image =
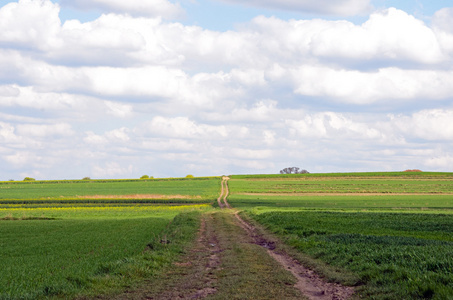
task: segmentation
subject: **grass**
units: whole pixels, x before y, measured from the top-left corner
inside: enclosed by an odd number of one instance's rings
[[[166,273],[177,284],[187,270],[183,268],[176,272],[172,263],[192,246],[201,218],[208,218],[215,228],[221,248],[222,264],[215,274],[217,293],[208,297],[219,299],[233,294],[242,299],[297,298],[292,289],[293,279],[278,268],[260,246],[248,243],[240,228],[234,225],[232,216],[225,212],[213,213],[211,206],[220,193],[220,177],[185,179],[41,181],[25,182],[0,182],[0,299],[81,298],[112,297],[125,290],[147,285],[144,280],[158,281]],[[231,175],[229,203],[281,238],[306,262],[332,280],[358,285],[359,297],[374,299],[448,299],[453,293],[453,173],[377,172],[289,175]],[[120,197],[120,195],[164,195],[159,198]],[[195,260],[198,254],[187,254]],[[164,280],[160,288],[167,288]]]
[[[268,212],[252,216],[256,220],[281,237],[290,245],[303,252],[332,266],[339,267],[354,273],[365,286],[360,289],[361,295],[366,298],[401,299],[421,299],[425,298],[446,299],[453,294],[453,258],[452,254],[453,242],[453,217],[449,215],[389,214],[381,213],[368,214],[358,213],[304,212]]]
[[[176,179],[122,180],[84,180],[38,181],[29,182],[19,181],[12,181],[0,182],[0,200],[30,200],[34,199],[49,200],[75,199],[80,197],[118,195],[135,195],[139,194],[152,195],[162,195],[166,196],[179,195],[191,197],[199,197],[199,199],[215,199],[219,189],[219,178],[215,177],[206,177],[204,178]]]
[[[258,180],[242,179],[231,180],[230,184],[231,190],[239,194],[249,193],[258,194],[299,194],[322,193],[328,194],[337,193],[349,193],[364,194],[375,193],[388,194],[397,193],[420,194],[430,194],[453,193],[453,180],[441,179],[424,179],[414,178],[410,179],[392,178],[383,178],[379,179],[373,178],[353,178],[339,177],[334,179],[321,177],[308,177],[310,178],[276,179],[262,179]]]
[[[0,299],[33,299],[57,296],[65,298],[83,294],[111,293],[146,277],[152,276],[179,255],[187,243],[192,240],[197,229],[200,210],[196,211],[191,208],[168,209],[162,206],[155,214],[116,217],[110,216],[105,218],[86,214],[72,219],[34,220],[0,220],[0,246],[2,250],[2,258],[0,262]],[[171,240],[171,244],[162,244],[161,240]],[[55,214],[60,218],[66,214]]]
[[[269,210],[273,211],[278,210],[317,210],[340,211],[383,211],[406,212],[429,213],[453,213],[453,196],[449,195],[398,195],[376,196],[293,196],[267,196],[242,195],[232,194],[229,198],[229,202],[235,207],[243,209],[252,210],[256,212]]]
[[[274,233],[300,253],[303,259],[333,281],[342,280],[342,275],[328,273],[327,269],[334,268],[355,278],[355,282],[342,282],[359,285],[358,296],[367,299],[449,299],[453,293],[453,216],[452,173],[367,173],[245,176],[231,176],[229,201],[232,206],[242,209],[252,218]]]
[[[0,268],[0,299],[32,299],[92,297],[117,293],[161,272],[179,257],[193,240],[198,227],[201,213],[210,209],[209,203],[215,201],[221,182],[215,178],[195,178],[191,179],[152,180],[64,181],[6,182],[0,183],[0,247],[1,251]],[[140,193],[164,195],[163,199],[118,198],[106,199],[79,199],[74,197],[86,195],[135,195]]]

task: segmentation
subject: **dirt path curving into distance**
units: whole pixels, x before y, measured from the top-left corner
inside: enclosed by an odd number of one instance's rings
[[[292,258],[278,247],[280,242],[276,239],[270,238],[260,229],[245,220],[240,216],[238,211],[230,206],[227,199],[229,193],[228,184],[229,177],[222,177],[221,192],[217,200],[220,210],[206,212],[201,215],[201,223],[196,240],[190,250],[185,254],[166,271],[154,278],[150,278],[142,285],[128,290],[119,295],[104,297],[96,297],[96,299],[159,299],[163,300],[172,299],[294,299],[331,300],[348,299],[354,292],[352,288],[326,282],[311,270],[303,266],[296,260]]]
[[[327,282],[312,270],[305,267],[298,261],[282,251],[276,251],[276,242],[267,239],[251,224],[247,222],[239,216],[238,211],[233,214],[237,220],[239,225],[247,232],[253,242],[267,249],[268,254],[286,270],[288,270],[297,280],[295,287],[306,297],[311,300],[337,300],[350,298],[354,292],[353,288],[334,283]],[[225,195],[229,194],[227,182],[229,178],[224,177],[223,180],[225,183]],[[227,195],[223,199],[226,207],[231,208],[227,201]]]

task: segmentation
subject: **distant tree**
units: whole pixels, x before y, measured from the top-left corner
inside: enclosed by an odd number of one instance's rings
[[[147,175],[144,175],[139,178],[141,179],[147,179],[151,178]]]
[[[304,169],[300,169],[299,167],[288,167],[281,170],[280,169],[280,174],[306,174],[310,173],[308,171]]]
[[[22,180],[25,181],[35,181],[35,179],[30,177],[26,177]]]
[[[89,177],[85,177],[81,180],[91,180],[91,178]]]
[[[186,176],[186,178],[194,178],[194,176],[189,174],[189,175]]]

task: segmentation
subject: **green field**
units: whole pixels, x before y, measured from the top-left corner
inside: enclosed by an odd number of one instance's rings
[[[242,209],[251,217],[293,247],[317,270],[331,280],[356,285],[360,297],[368,299],[450,299],[453,294],[453,205],[453,173],[401,173],[306,174],[298,175],[231,176],[229,201],[232,206]]]
[[[56,200],[73,199],[77,198],[82,199],[96,199],[108,196],[121,195],[161,195],[166,196],[179,195],[195,199],[212,201],[210,200],[218,194],[219,184],[219,177],[204,177],[206,178],[180,179],[182,178],[164,179],[126,180],[71,180],[49,181],[4,181],[0,182],[0,200],[29,200],[33,199],[38,200]]]
[[[151,280],[172,266],[172,262],[189,248],[199,227],[201,214],[212,211],[220,192],[220,177],[187,179],[34,181],[30,182],[0,182],[0,299],[95,298],[100,295],[107,297],[135,287],[147,280]],[[230,190],[229,203],[273,233],[294,250],[294,255],[330,280],[356,286],[357,296],[363,299],[450,299],[453,291],[453,173],[380,173],[368,173],[281,175],[231,175],[228,184]]]
[[[203,179],[165,180],[26,182],[4,182],[0,184],[0,299],[14,299],[65,298],[114,293],[157,274],[183,252],[193,240],[199,225],[199,214],[209,209],[219,192],[220,182],[216,177]],[[129,197],[122,199],[123,195],[141,195],[166,195],[161,199],[147,202],[140,198]],[[81,195],[114,195],[118,198],[77,199]]]

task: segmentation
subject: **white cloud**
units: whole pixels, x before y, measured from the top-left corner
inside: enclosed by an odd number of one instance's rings
[[[13,125],[4,122],[0,122],[0,141],[1,141],[3,145],[10,145],[17,142],[18,138],[15,133],[15,129]]]
[[[227,137],[229,133],[225,126],[215,126],[204,124],[198,124],[185,117],[167,118],[158,116],[145,125],[148,132],[154,135],[159,136],[196,139],[202,139],[207,138],[211,140],[223,139]]]
[[[40,138],[45,137],[54,137],[63,136],[67,137],[72,135],[75,133],[72,128],[70,124],[62,123],[58,123],[50,125],[32,124],[21,124],[17,125],[17,132],[19,135],[31,137],[36,137]]]
[[[16,86],[12,85],[3,85],[1,86],[0,87],[0,97],[15,97],[19,95],[20,93],[20,91]]]
[[[41,162],[41,158],[37,155],[31,151],[18,151],[13,154],[4,156],[3,158],[9,163],[17,167],[21,168],[26,166],[30,166],[34,164]]]
[[[429,141],[438,140],[453,141],[453,110],[434,109],[432,110],[426,110],[420,111],[408,116],[406,115],[391,115],[390,119],[395,128],[408,137],[417,138]]]
[[[100,9],[104,11],[122,14],[129,14],[133,16],[139,16],[154,17],[158,16],[166,18],[172,18],[181,17],[184,13],[183,9],[179,5],[166,0],[148,0],[144,1],[140,0],[130,0],[126,1],[120,0],[61,0],[62,5],[70,6],[85,10],[96,9]]]
[[[251,5],[270,8],[285,9],[293,11],[338,15],[347,16],[361,14],[369,12],[372,7],[369,0],[320,0],[316,1],[304,0],[250,0],[246,1],[232,0],[222,0],[226,2],[238,3],[244,5]]]
[[[445,171],[451,166],[452,112],[449,108],[453,93],[453,52],[452,9],[443,9],[436,13],[430,25],[402,11],[393,8],[374,12],[362,25],[348,21],[306,20],[284,20],[259,16],[233,30],[220,32],[163,20],[159,15],[169,17],[175,12],[170,5],[166,12],[153,11],[157,1],[74,1],[74,5],[81,9],[101,9],[107,13],[90,22],[70,20],[61,25],[58,5],[46,0],[21,0],[0,7],[0,160],[6,164],[0,175],[7,178],[23,174],[40,174],[45,177],[137,177],[143,174],[183,176],[194,170],[209,175],[232,173],[275,172],[290,165],[298,165],[311,171],[339,171],[377,169],[398,170],[415,163]],[[248,4],[336,14],[354,14],[365,10],[370,2],[326,1],[269,1]],[[138,6],[146,16],[137,17]]]
[[[284,62],[284,57],[297,61],[310,58],[327,59],[341,63],[340,58],[349,63],[353,61],[368,61],[372,60],[402,62],[410,61],[422,64],[433,64],[442,62],[447,59],[434,31],[419,20],[403,11],[394,8],[390,9],[374,12],[367,21],[360,25],[356,25],[348,21],[329,21],[317,19],[311,20],[295,20],[285,21],[272,17],[268,18],[263,16],[256,17],[251,24],[251,29],[262,35],[259,39],[260,45],[264,46],[263,51],[275,54]]]
[[[129,176],[133,174],[134,168],[132,165],[127,165],[129,166],[124,167],[120,164],[116,162],[106,162],[105,164],[101,165],[97,165],[93,166],[91,171],[94,177],[99,178],[110,178],[118,176]]]
[[[434,100],[439,99],[446,99],[450,97],[453,92],[453,87],[450,83],[453,79],[453,72],[449,71],[433,70],[406,70],[398,68],[384,68],[374,72],[365,72],[356,70],[340,69],[335,69],[323,66],[305,66],[293,71],[292,77],[295,87],[295,92],[302,95],[326,97],[344,102],[362,104],[371,103],[381,100],[393,100],[397,99],[408,100],[415,100],[425,98]]]
[[[429,167],[433,168],[436,170],[452,170],[453,168],[453,157],[449,154],[442,154],[442,155],[426,159],[424,163]]]
[[[350,139],[352,140],[359,139],[378,140],[386,137],[385,135],[375,128],[371,127],[368,124],[356,122],[338,113],[330,112],[325,113],[307,114],[299,120],[287,120],[286,123],[293,132],[302,137],[328,139]]]
[[[18,0],[20,1],[10,3],[0,8],[0,43],[7,47],[12,47],[27,48],[36,46],[43,51],[49,50],[49,48],[57,46],[60,43],[56,37],[61,23],[58,15],[60,9],[58,4],[54,4],[50,1],[46,0]]]

